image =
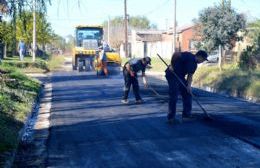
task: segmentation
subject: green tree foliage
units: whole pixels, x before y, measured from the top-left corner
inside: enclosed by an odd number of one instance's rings
[[[74,46],[74,39],[75,39],[72,35],[68,35],[67,37],[66,35],[66,42],[65,40],[66,44],[66,46],[65,44],[66,49],[68,52],[72,52],[72,50]]]
[[[259,45],[258,40],[260,36],[260,19],[257,20],[248,24],[248,29],[247,27],[248,32],[248,36],[252,39],[252,41],[255,45]]]
[[[7,44],[7,51],[8,53],[12,51],[12,47],[13,39],[15,39],[15,33],[14,35],[11,23],[7,22],[1,22],[0,25],[0,38],[5,44],[6,46]]]
[[[22,26],[21,28],[25,29],[26,27],[27,22],[26,18],[22,17],[23,13],[28,10],[31,11],[32,11],[33,7],[32,4],[33,6],[32,0],[2,0],[3,2],[0,7],[2,9],[4,9],[4,12],[11,17],[12,29],[12,37],[15,37],[16,35],[16,30],[17,26],[16,26],[18,15],[21,20],[22,18]],[[51,4],[51,0],[36,0],[36,9],[38,13],[40,13],[45,14],[47,10],[47,5],[50,4]],[[16,38],[12,38],[12,46],[13,54],[15,54],[16,46]]]
[[[52,40],[53,39],[51,43],[53,48],[57,48],[63,50],[64,51],[67,47],[66,42],[64,38],[56,34],[53,34]]]
[[[1,0],[4,2],[4,6],[9,9],[8,10],[9,15],[13,17],[13,19],[16,19],[17,15],[21,15],[24,11],[28,10],[32,10],[33,8],[32,4],[33,6],[32,0]],[[36,10],[41,13],[46,13],[47,9],[47,5],[50,4],[51,4],[51,0],[36,0]]]
[[[230,1],[224,0],[222,4],[219,4],[212,7],[209,7],[201,11],[199,15],[199,19],[194,22],[199,25],[200,29],[200,35],[201,35],[204,46],[207,51],[211,51],[218,48],[219,46],[231,48],[233,47],[232,42],[238,40],[237,32],[245,27],[245,18],[242,14],[238,14],[230,5]]]
[[[247,31],[247,35],[249,38],[252,45],[247,47],[241,54],[239,62],[239,67],[244,70],[253,70],[257,67],[257,63],[259,63],[260,61],[260,19],[248,24]]]
[[[145,16],[134,16],[129,18],[129,24],[128,24],[130,28],[139,29],[156,29],[157,27],[156,25],[151,23]],[[118,16],[110,20],[111,27],[112,26],[123,26],[124,24],[124,18],[120,16]],[[107,25],[107,21],[105,21],[103,25]]]
[[[16,33],[16,39],[18,40],[23,39],[26,43],[27,44],[31,44],[32,42],[33,21],[33,16],[32,12],[31,12],[26,11],[22,13],[20,17],[18,17],[16,27],[17,32]],[[40,13],[37,13],[36,16],[36,23],[37,43],[41,45],[44,45],[51,42],[50,41],[53,39],[53,31],[51,27],[51,25],[47,20],[44,14]]]
[[[257,64],[256,63],[256,59],[255,59],[257,54],[260,51],[258,47],[256,50],[255,46],[249,46],[241,53],[239,63],[239,68],[243,69],[241,70],[246,70],[246,71],[250,70],[254,70],[255,69]]]
[[[115,48],[119,48],[120,44],[124,41],[124,17],[122,17],[118,16],[110,20],[110,38],[111,36],[110,42],[111,46]],[[132,16],[134,17],[130,17],[128,21],[128,29],[129,33],[132,29],[137,29],[141,30],[146,29],[157,29],[157,27],[156,25],[151,23],[145,16]],[[107,27],[108,23],[106,20],[103,24],[105,32],[105,39],[107,39],[107,33],[108,35]]]
[[[11,24],[7,22],[4,22],[0,23],[0,39],[1,39],[6,42],[8,43],[9,42],[12,40],[12,36],[10,35],[12,35],[12,31]]]

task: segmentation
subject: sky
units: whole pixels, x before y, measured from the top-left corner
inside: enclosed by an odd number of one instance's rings
[[[74,26],[82,24],[99,25],[109,18],[113,18],[116,16],[124,16],[124,0],[52,0],[52,4],[48,6],[47,17],[53,28],[56,33],[64,37],[70,34],[74,35]],[[150,23],[156,24],[159,29],[164,29],[167,27],[172,27],[173,23],[174,0],[127,0],[128,12],[129,16],[145,16],[152,22]],[[221,2],[221,0],[177,0],[177,12],[176,16],[177,20],[177,25],[181,27],[181,26],[190,25],[193,19],[198,17],[199,12],[205,8]],[[260,17],[260,9],[259,11],[260,4],[260,0],[232,0],[232,6],[237,12],[247,14],[248,19],[252,20]]]

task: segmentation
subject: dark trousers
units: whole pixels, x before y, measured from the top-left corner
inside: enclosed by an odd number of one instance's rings
[[[137,76],[137,74],[135,74],[135,77],[132,77],[127,70],[123,70],[124,80],[125,81],[124,92],[123,99],[126,99],[124,100],[128,99],[128,95],[132,84],[134,94],[136,99],[137,100],[141,100],[141,98],[139,92],[139,86]]]
[[[186,88],[179,82],[177,78],[173,77],[174,78],[167,79],[169,87],[169,110],[167,118],[170,119],[171,119],[175,118],[176,112],[176,106],[178,99],[178,94],[180,93],[182,97],[183,105],[183,111],[182,115],[185,116],[187,116],[191,114],[192,104],[192,96],[188,93]],[[182,79],[183,83],[187,85],[187,81],[184,79]]]

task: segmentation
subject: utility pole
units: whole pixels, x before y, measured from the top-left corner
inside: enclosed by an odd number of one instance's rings
[[[174,0],[174,16],[173,31],[173,54],[175,52],[176,46],[176,0]]]
[[[108,22],[107,35],[107,40],[109,41],[107,41],[110,46],[110,17],[108,17]]]
[[[124,22],[125,26],[124,24],[125,28],[125,57],[128,57],[128,19],[127,15],[128,17],[127,12],[127,0],[124,0]]]
[[[168,31],[168,19],[166,17],[165,22],[165,30]]]
[[[35,62],[36,50],[36,0],[33,0],[33,39],[32,54],[32,61]]]

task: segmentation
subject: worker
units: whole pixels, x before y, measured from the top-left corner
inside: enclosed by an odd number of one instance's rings
[[[107,61],[107,57],[106,53],[110,51],[110,47],[109,47],[108,43],[107,43],[104,41],[103,40],[101,55],[101,59],[100,57],[102,65],[102,69],[104,73],[105,76],[108,76]]]
[[[19,55],[20,61],[23,61],[24,59],[25,52],[26,48],[25,44],[23,40],[20,40],[18,45]]]
[[[169,100],[168,113],[167,118],[169,123],[179,122],[175,119],[176,113],[176,107],[179,91],[181,94],[183,103],[183,107],[182,118],[192,118],[191,109],[192,111],[192,94],[191,96],[192,91],[191,87],[193,74],[194,74],[197,68],[197,64],[204,62],[207,58],[208,54],[204,51],[203,50],[199,50],[195,55],[189,52],[178,52],[174,53],[171,59],[171,64],[166,70],[166,78],[168,82],[169,88]],[[182,82],[185,86],[185,87],[180,83]]]
[[[127,104],[128,102],[128,95],[130,90],[131,84],[133,87],[133,92],[135,96],[136,102],[138,104],[143,103],[143,101],[140,96],[139,91],[139,86],[138,82],[137,73],[140,71],[142,71],[142,75],[144,86],[147,87],[147,80],[145,75],[145,71],[148,64],[151,65],[151,58],[149,57],[143,57],[145,58],[135,59],[131,59],[127,62],[125,64],[123,68],[123,74],[125,83],[124,90],[124,95],[122,100],[121,101],[122,103]]]
[[[99,54],[97,54],[94,61],[94,65],[96,72],[96,74],[98,77],[101,73],[102,75],[102,65]]]

